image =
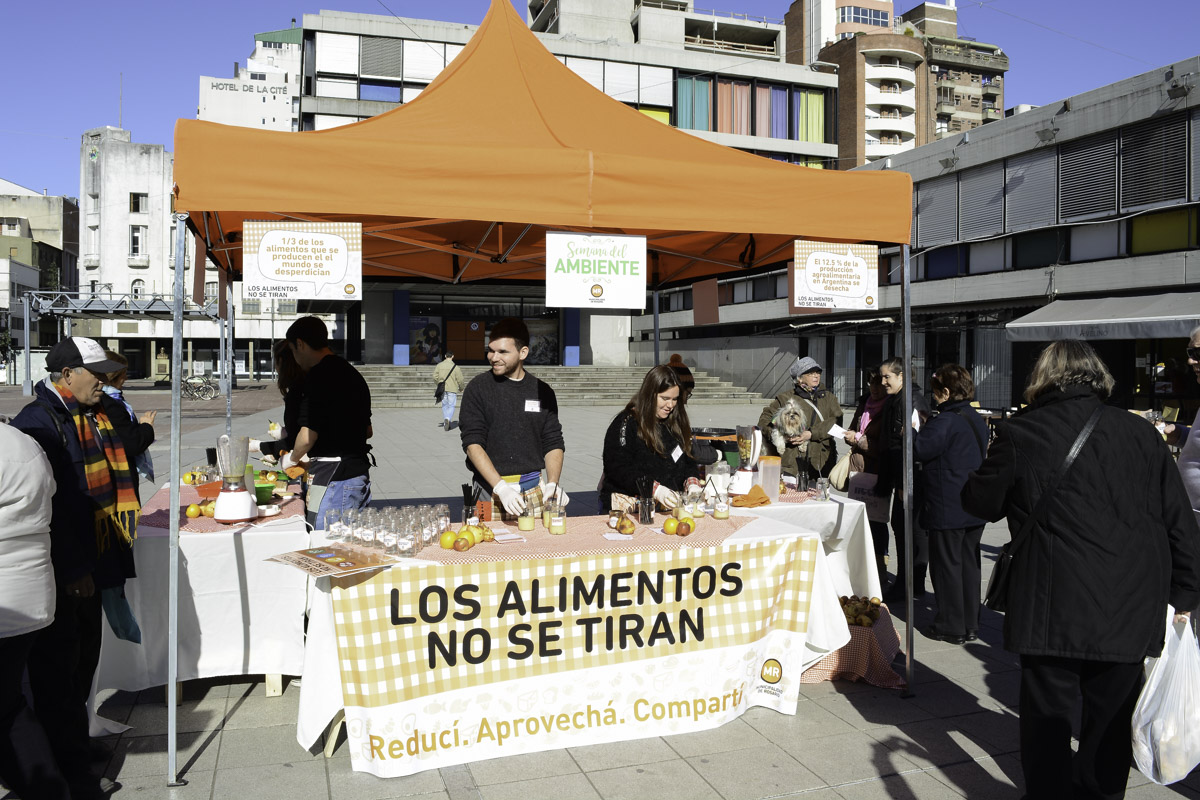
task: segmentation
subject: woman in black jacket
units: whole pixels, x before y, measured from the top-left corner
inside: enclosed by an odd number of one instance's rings
[[[281,339],[274,345],[273,353],[277,378],[277,386],[284,400],[283,424],[279,439],[274,441],[250,440],[250,452],[261,452],[263,455],[278,459],[285,452],[291,451],[294,447],[295,438],[300,429],[299,418],[301,402],[303,398],[304,372],[296,360],[286,339]]]
[[[1194,609],[1200,601],[1200,531],[1170,452],[1152,425],[1121,409],[1102,407],[1115,382],[1092,348],[1080,340],[1050,343],[1037,360],[1024,396],[1028,404],[1001,428],[981,468],[970,477],[961,494],[967,513],[995,521],[1007,516],[1010,530],[1017,534],[1091,416],[1100,408],[1096,426],[1027,533],[1013,547],[1004,631],[1005,648],[1021,656],[1020,728],[1021,758],[1029,798],[1094,797],[1123,798],[1131,760],[1131,719],[1141,683],[1144,657],[1159,655],[1163,646],[1168,602],[1177,609]],[[1072,716],[1082,694],[1082,721],[1077,755],[1071,749]]]
[[[970,405],[975,393],[974,383],[966,369],[956,363],[940,367],[929,380],[935,413],[914,437],[914,458],[921,466],[919,477],[921,488],[918,520],[928,537],[930,548],[930,570],[937,595],[937,612],[933,625],[921,631],[928,637],[957,644],[975,640],[978,634],[980,606],[980,544],[985,521],[964,511],[960,495],[970,473],[979,468],[985,457],[988,432],[986,423]]]
[[[905,379],[904,362],[898,358],[893,358],[880,365],[880,376],[888,397],[881,414],[883,422],[880,444],[879,476],[875,491],[878,496],[892,495],[891,524],[895,537],[897,553],[897,577],[882,598],[889,602],[903,601],[905,597],[905,540],[903,480],[903,444],[904,430],[912,424],[904,415],[903,391]],[[928,562],[928,537],[914,515],[912,536],[913,544],[913,596],[919,598],[924,597]],[[915,380],[911,385],[913,410],[923,419],[928,415],[929,405]],[[914,481],[914,508],[920,508],[919,484]]]
[[[652,483],[654,496],[660,505],[669,508],[676,506],[687,479],[700,476],[700,467],[694,457],[691,429],[681,397],[680,382],[675,370],[660,364],[647,373],[638,392],[622,412],[615,417],[606,433],[603,451],[603,478],[599,502],[603,510],[611,509],[613,492],[637,497],[641,490],[639,482]]]

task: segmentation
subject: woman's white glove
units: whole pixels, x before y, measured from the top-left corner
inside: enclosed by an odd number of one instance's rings
[[[248,444],[248,451],[251,453],[261,453],[261,441],[250,437]]]
[[[569,501],[567,493],[555,482],[548,482],[542,486],[543,502],[552,498],[557,499],[561,507],[565,508]]]
[[[679,506],[680,500],[678,493],[662,485],[657,485],[653,493],[654,499],[663,507],[667,509],[673,509]]]
[[[293,456],[294,451],[289,451],[283,455],[280,467],[283,471],[296,466],[303,466],[307,467],[307,460],[296,461]]]
[[[492,488],[493,500],[499,500],[505,510],[510,514],[516,515],[525,510],[526,502],[518,484],[501,480]]]

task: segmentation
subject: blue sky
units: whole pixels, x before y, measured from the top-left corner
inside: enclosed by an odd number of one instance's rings
[[[160,2],[97,4],[68,0],[64,3],[34,2],[8,3],[2,16],[5,33],[0,59],[5,113],[0,120],[0,177],[49,194],[78,195],[79,136],[88,128],[118,123],[123,73],[122,123],[138,142],[171,144],[175,119],[196,117],[199,76],[231,76],[234,62],[244,62],[252,50],[254,33],[290,27],[291,19],[327,6],[345,11],[479,23],[487,9],[488,0],[325,0],[308,6],[296,0],[212,0],[199,4]],[[1199,54],[1200,1],[1196,0],[978,0],[959,0],[959,34],[998,44],[1009,54],[1012,67],[1006,82],[1006,106],[1022,103],[1045,104]],[[782,19],[788,0],[695,0],[694,6]],[[914,0],[897,0],[895,9],[900,14],[917,4]]]

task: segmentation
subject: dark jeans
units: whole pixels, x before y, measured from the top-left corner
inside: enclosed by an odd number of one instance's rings
[[[897,554],[897,576],[903,579],[905,564],[905,536],[903,494],[902,489],[897,488],[894,493],[891,514],[891,523],[896,540]],[[918,524],[915,509],[921,508],[920,495],[914,495],[914,511],[912,520],[913,530],[913,543],[914,574],[924,576],[929,561],[928,533]]]
[[[0,780],[19,797],[34,800],[70,800],[67,784],[60,772],[44,730],[33,712],[26,703],[21,687],[27,659],[39,632],[33,632],[13,637],[0,638]]]
[[[98,779],[90,773],[89,735],[86,705],[100,644],[102,611],[99,592],[88,598],[69,597],[61,586],[57,590],[55,619],[52,624],[39,632],[28,657],[28,670],[36,714],[44,730],[62,774],[67,778],[73,800],[92,800],[102,797]]]
[[[1142,682],[1143,663],[1114,663],[1065,658],[1021,655],[1022,674],[1019,711],[1021,757],[1026,786],[1026,796],[1029,800],[1075,798],[1118,800],[1124,796],[1132,758],[1131,720]],[[1071,748],[1072,711],[1082,694],[1082,713],[1078,752],[1073,754]]]
[[[930,548],[930,572],[937,598],[937,611],[933,627],[939,633],[950,635],[964,635],[969,631],[977,631],[979,627],[981,570],[980,561],[980,543],[984,526],[963,529],[929,530],[928,537]]]

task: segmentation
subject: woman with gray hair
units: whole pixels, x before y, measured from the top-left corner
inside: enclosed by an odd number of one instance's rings
[[[1154,429],[1130,413],[1103,405],[1115,383],[1105,365],[1086,342],[1071,340],[1051,343],[1038,358],[1025,393],[1028,405],[1002,426],[979,470],[971,474],[961,494],[964,510],[991,522],[1007,517],[1012,536],[1004,629],[1004,648],[1021,655],[1019,714],[1021,758],[1028,798],[1123,797],[1131,761],[1131,720],[1142,680],[1144,658],[1163,651],[1167,606],[1189,611],[1200,602],[1200,532],[1169,450]],[[1079,698],[1083,698],[1078,753],[1071,752],[1072,721]]]
[[[831,391],[821,384],[822,368],[815,359],[807,356],[797,358],[788,369],[794,387],[779,394],[761,413],[758,426],[776,454],[782,456],[781,467],[785,474],[796,476],[803,472],[811,479],[828,475],[836,461],[836,444],[830,432],[834,425],[840,425],[842,416],[841,404]]]

